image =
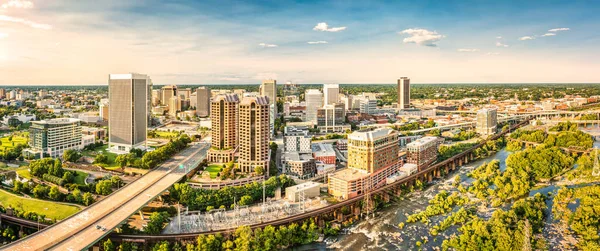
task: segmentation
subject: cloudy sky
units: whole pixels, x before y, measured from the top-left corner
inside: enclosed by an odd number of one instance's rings
[[[54,0],[0,0],[0,85],[39,85],[106,84],[108,73],[140,72],[150,75],[155,84],[200,84],[259,83],[261,79],[274,78],[281,82],[291,80],[300,83],[393,83],[398,77],[407,76],[415,83],[508,83],[517,82],[600,83],[600,7],[600,3],[592,1],[468,1],[285,1],[247,1],[211,0],[194,1]]]

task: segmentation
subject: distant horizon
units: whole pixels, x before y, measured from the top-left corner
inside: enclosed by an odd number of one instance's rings
[[[504,85],[539,85],[543,84],[558,85],[589,85],[600,84],[600,82],[588,82],[590,83],[582,82],[578,83],[574,82],[525,82],[487,83],[465,82],[451,82],[446,83],[411,83],[411,85]],[[96,86],[103,87],[107,87],[108,83],[104,84],[0,84],[0,88],[29,87],[75,87],[79,86],[88,87],[92,87]],[[247,86],[256,85],[261,85],[261,83],[221,83],[199,84],[189,84],[191,83],[179,84],[172,83],[164,84],[159,84],[153,83],[153,86],[163,86],[167,85],[186,86],[208,86],[215,85],[213,86],[232,85],[249,85]],[[321,83],[293,83],[296,85],[319,85],[328,84],[351,85],[395,85],[398,83],[346,83],[326,82]],[[285,85],[285,82],[278,82],[277,85]]]

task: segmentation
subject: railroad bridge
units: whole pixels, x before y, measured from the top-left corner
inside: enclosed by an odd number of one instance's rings
[[[269,225],[276,226],[313,219],[322,227],[326,220],[332,220],[338,222],[344,222],[348,220],[358,220],[361,216],[373,211],[375,205],[373,198],[378,195],[384,202],[388,202],[398,197],[403,194],[403,189],[411,187],[415,185],[417,180],[424,183],[432,182],[434,178],[439,178],[456,170],[461,166],[475,160],[474,151],[479,148],[485,145],[488,141],[495,140],[516,129],[529,123],[530,117],[526,117],[521,123],[512,126],[506,130],[478,143],[465,151],[450,158],[434,164],[420,171],[415,174],[398,180],[393,183],[384,185],[350,199],[308,212],[281,219],[255,224],[250,226],[252,229],[263,228]],[[136,242],[145,245],[162,241],[170,241],[191,242],[196,240],[198,235],[215,234],[219,233],[225,235],[231,234],[235,231],[235,227],[230,229],[218,230],[191,233],[173,234],[151,235],[122,234],[113,232],[106,237],[114,242]]]

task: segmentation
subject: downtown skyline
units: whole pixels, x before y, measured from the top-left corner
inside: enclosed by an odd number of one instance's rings
[[[596,28],[600,20],[595,14],[600,4],[591,2],[543,1],[488,3],[477,1],[450,1],[442,3],[425,3],[377,1],[364,2],[262,1],[217,3],[210,1],[176,1],[165,3],[158,1],[139,1],[135,4],[118,1],[103,1],[101,6],[93,2],[0,0],[0,85],[95,85],[107,83],[109,73],[139,72],[151,76],[156,84],[257,84],[266,79],[276,79],[283,83],[288,80],[300,83],[393,83],[399,76],[410,76],[414,83],[596,83],[600,80],[595,71],[600,67],[598,60],[600,33]]]

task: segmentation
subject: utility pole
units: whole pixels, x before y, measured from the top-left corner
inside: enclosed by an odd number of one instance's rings
[[[181,217],[180,206],[177,202],[178,218],[178,230],[180,234],[181,232]]]

